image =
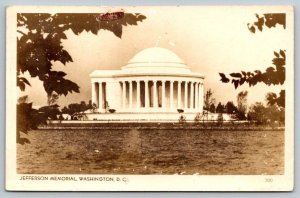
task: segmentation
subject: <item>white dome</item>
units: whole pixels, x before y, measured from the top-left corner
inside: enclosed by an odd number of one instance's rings
[[[187,66],[176,54],[171,51],[167,49],[156,47],[152,47],[154,48],[148,48],[143,50],[136,54],[133,58],[129,60],[128,64],[126,66],[122,67],[122,70],[124,70],[132,72],[148,72],[146,71],[153,72],[190,72],[190,70]]]

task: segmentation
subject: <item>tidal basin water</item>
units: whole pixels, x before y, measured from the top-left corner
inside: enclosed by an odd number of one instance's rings
[[[136,129],[120,130],[94,130],[37,130],[31,131],[27,137],[31,142],[30,144],[21,145],[17,145],[17,172],[23,174],[27,173],[32,174],[168,174],[191,175],[195,174],[204,175],[239,175],[284,174],[284,131],[255,131],[193,130],[140,130]]]

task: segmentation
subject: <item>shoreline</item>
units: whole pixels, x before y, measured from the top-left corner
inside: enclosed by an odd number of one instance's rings
[[[207,131],[205,130],[230,131],[236,130],[243,131],[284,131],[286,127],[282,126],[275,126],[259,125],[243,123],[234,123],[236,124],[229,123],[225,123],[221,126],[216,123],[158,123],[50,123],[47,125],[39,126],[38,129],[41,130],[100,130],[130,130],[134,129],[139,130],[193,130],[198,130]]]

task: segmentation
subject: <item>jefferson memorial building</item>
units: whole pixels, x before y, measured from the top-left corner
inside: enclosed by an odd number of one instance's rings
[[[91,120],[124,120],[167,121],[178,120],[180,113],[188,119],[194,120],[194,118],[198,112],[202,112],[203,108],[203,96],[204,92],[203,87],[204,76],[199,73],[192,72],[190,67],[185,64],[176,54],[169,50],[157,47],[145,49],[136,54],[128,63],[119,70],[95,70],[90,75],[92,86],[92,103],[97,106],[97,110],[88,115]]]

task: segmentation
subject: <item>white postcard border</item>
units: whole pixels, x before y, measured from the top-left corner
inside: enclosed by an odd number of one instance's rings
[[[217,176],[209,175],[193,175],[189,176],[183,175],[25,175],[16,173],[16,133],[16,102],[17,98],[16,89],[16,74],[14,65],[16,65],[16,25],[16,12],[78,12],[99,12],[99,7],[78,7],[70,6],[66,7],[48,6],[14,6],[7,9],[7,21],[6,26],[7,30],[6,39],[6,59],[7,63],[6,68],[6,189],[17,191],[288,191],[293,190],[294,181],[294,67],[290,68],[286,67],[286,109],[285,158],[285,171],[284,175],[252,175],[248,176],[236,175]],[[287,28],[290,33],[290,39],[286,39],[290,44],[290,49],[293,55],[287,57],[287,66],[294,66],[294,15],[292,6],[259,6],[260,11],[286,11],[286,23]],[[42,180],[21,180],[22,176],[68,177],[74,177],[78,181]],[[80,181],[80,176],[93,177],[97,178],[102,177],[114,178],[114,181]],[[140,7],[129,7],[127,10],[137,11]]]

